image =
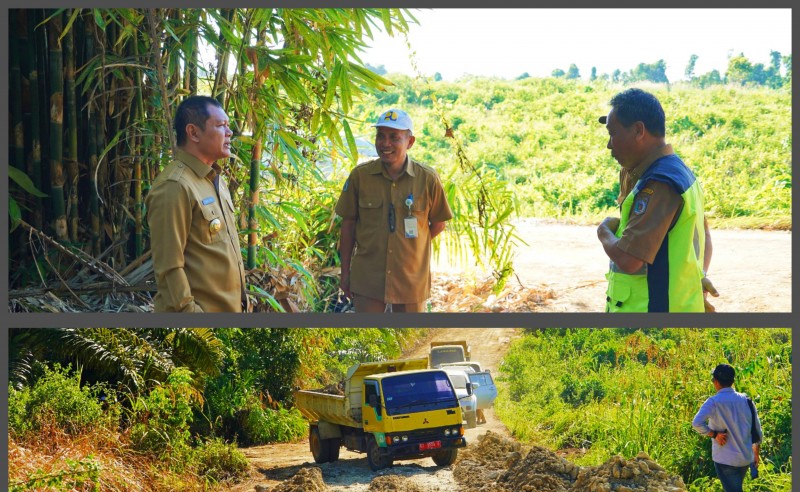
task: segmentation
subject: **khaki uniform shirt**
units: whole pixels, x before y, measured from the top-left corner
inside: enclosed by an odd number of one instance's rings
[[[645,183],[634,198],[634,206],[631,211],[629,221],[617,245],[623,251],[647,263],[652,264],[665,237],[679,215],[683,205],[683,198],[669,185],[663,182],[650,180]],[[670,144],[666,146],[647,158],[639,165],[629,172],[632,188],[638,180],[650,166],[654,162],[659,158],[674,153]]]
[[[430,222],[443,222],[452,218],[452,212],[446,200],[442,185],[436,172],[431,168],[407,158],[406,169],[398,179],[393,182],[379,159],[361,164],[352,171],[344,186],[336,206],[336,213],[345,219],[355,219],[355,247],[351,263],[350,282],[351,291],[356,294],[394,304],[406,304],[424,302],[430,295],[430,261],[431,251]],[[416,238],[407,238],[404,220],[410,214],[405,202],[410,194],[414,200],[410,212],[416,220],[418,233]],[[389,224],[392,207],[394,212],[394,232],[390,232]]]
[[[155,276],[158,290],[154,300],[156,312],[242,312],[247,300],[245,288],[244,269],[234,215],[233,202],[223,178],[219,176],[219,192],[215,189],[214,180],[221,170],[218,166],[209,166],[185,151],[177,149],[173,160],[157,177],[146,199],[148,224],[151,232],[151,246]]]

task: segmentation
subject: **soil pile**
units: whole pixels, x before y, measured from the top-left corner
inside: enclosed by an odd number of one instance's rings
[[[302,468],[292,477],[270,489],[270,492],[325,492],[329,490],[325,484],[322,477],[322,470],[318,467]]]
[[[495,294],[494,289],[497,280],[491,275],[480,278],[458,274],[437,273],[433,278],[431,289],[431,306],[433,311],[440,312],[524,312],[541,311],[543,306],[556,296],[553,291],[545,287],[533,288],[522,285],[516,278],[509,278],[501,292]]]
[[[453,468],[454,479],[467,491],[488,490],[504,490],[502,489],[483,489],[482,485],[494,482],[505,472],[522,458],[522,446],[518,442],[505,438],[494,432],[488,431],[484,434],[479,436],[477,444],[469,446],[459,452],[459,458]]]
[[[640,452],[634,459],[626,460],[620,456],[614,456],[602,465],[598,467],[587,467],[581,470],[575,483],[574,490],[593,492],[613,491],[618,492],[671,492],[686,491],[686,486],[680,477],[670,475],[644,452]]]
[[[379,476],[372,480],[368,489],[369,492],[425,492],[425,490],[419,486],[409,481],[406,477],[395,475],[385,475],[383,476]]]
[[[686,487],[680,477],[670,475],[646,454],[641,453],[631,460],[626,460],[620,456],[613,457],[598,467],[581,467],[557,455],[548,449],[538,446],[526,450],[516,442],[494,433],[489,432],[480,437],[476,445],[468,447],[454,467],[453,475],[462,490],[469,492],[620,492],[672,492],[685,491]]]
[[[344,383],[343,381],[336,384],[330,384],[322,388],[313,390],[312,391],[334,395],[338,395],[340,396],[344,395]]]
[[[580,471],[580,467],[558,456],[548,449],[538,446],[534,446],[523,459],[518,461],[499,477],[498,483],[503,485],[508,491],[563,492],[570,491]]]

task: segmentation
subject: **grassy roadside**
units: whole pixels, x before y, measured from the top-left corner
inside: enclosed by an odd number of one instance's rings
[[[713,393],[708,372],[718,363],[727,361],[737,369],[736,389],[752,395],[758,407],[765,437],[762,452],[761,478],[746,482],[746,491],[791,489],[791,329],[651,329],[637,330],[613,329],[550,329],[528,333],[512,345],[501,368],[501,390],[494,410],[519,440],[571,451],[580,465],[596,465],[618,453],[629,459],[643,450],[671,472],[681,475],[691,490],[713,490],[717,485],[711,460],[709,443],[691,429],[690,422],[702,402]]]

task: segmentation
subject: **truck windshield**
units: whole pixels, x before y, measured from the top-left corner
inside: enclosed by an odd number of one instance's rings
[[[430,354],[430,362],[432,367],[438,367],[440,364],[454,362],[463,362],[465,359],[463,348],[459,346],[454,346],[452,347],[439,347],[431,349]]]
[[[400,375],[384,378],[382,383],[387,415],[393,415],[448,408],[454,408],[459,405],[447,375],[441,372],[425,372]]]

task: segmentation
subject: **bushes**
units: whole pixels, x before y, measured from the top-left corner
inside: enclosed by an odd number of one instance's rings
[[[169,375],[165,384],[156,387],[147,395],[136,399],[133,404],[132,414],[134,422],[130,434],[133,445],[140,450],[154,453],[161,456],[182,455],[188,451],[190,434],[189,426],[193,418],[193,405],[199,402],[199,394],[192,388],[191,372],[184,368],[177,368]]]
[[[285,442],[294,441],[304,436],[307,432],[307,422],[298,411],[294,409],[288,410],[282,407],[275,409],[266,409],[259,405],[252,405],[247,411],[243,424],[244,438],[248,443],[257,444],[263,444],[275,442]]]
[[[78,435],[96,427],[112,427],[118,424],[119,413],[116,406],[109,412],[104,412],[98,396],[105,388],[99,385],[93,387],[80,385],[80,375],[76,372],[70,375],[70,368],[63,368],[57,363],[52,370],[44,365],[44,374],[31,386],[18,391],[9,386],[9,431],[13,436],[23,439],[53,426],[70,435]]]
[[[244,476],[248,466],[247,458],[237,449],[235,444],[227,444],[221,439],[215,438],[204,442],[195,450],[194,457],[198,475],[210,482],[234,481]]]

